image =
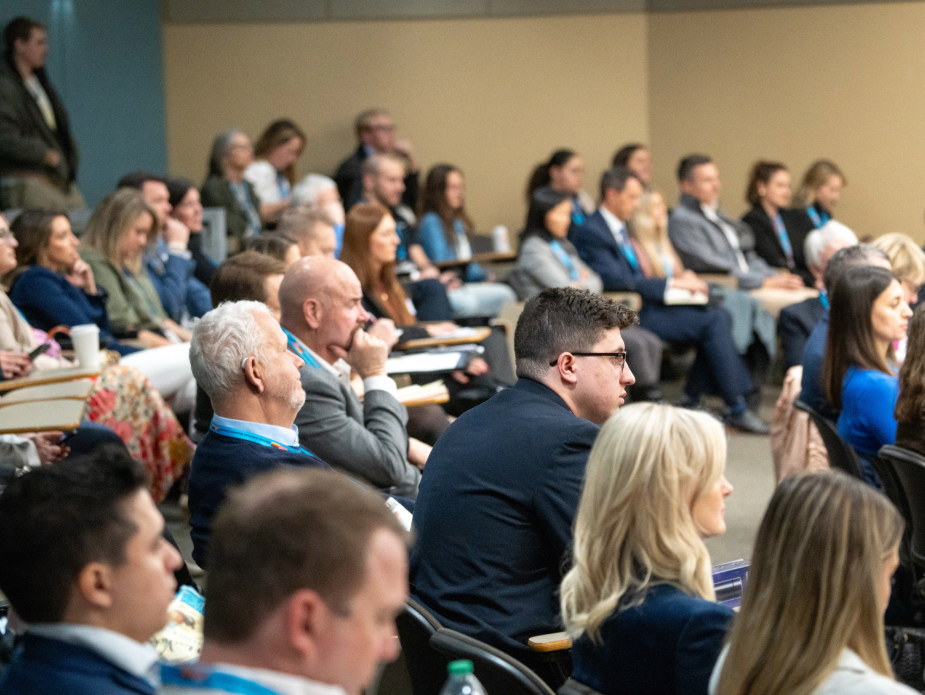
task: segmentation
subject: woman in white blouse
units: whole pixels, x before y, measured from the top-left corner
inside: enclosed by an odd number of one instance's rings
[[[277,222],[281,212],[291,204],[290,192],[295,182],[295,163],[304,150],[306,142],[304,132],[293,121],[286,119],[281,119],[271,123],[264,131],[256,143],[254,149],[254,162],[244,171],[244,178],[252,184],[261,202],[260,215],[264,225]]]

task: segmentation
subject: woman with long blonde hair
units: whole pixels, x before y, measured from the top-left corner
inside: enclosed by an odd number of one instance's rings
[[[605,423],[589,457],[584,488],[575,523],[573,564],[561,584],[561,608],[564,625],[574,640],[572,678],[604,694],[705,694],[711,671],[720,652],[732,610],[715,603],[710,557],[702,539],[725,533],[724,499],[733,491],[724,474],[726,454],[725,432],[718,421],[704,413],[644,402],[622,408]]]
[[[898,546],[903,530],[903,519],[886,497],[862,482],[835,471],[814,473],[785,479],[775,492],[759,528],[743,603],[711,682],[711,695],[767,695],[904,694],[916,692],[894,681],[885,647],[883,615],[890,596],[892,575],[898,564]]]
[[[639,206],[628,227],[631,238],[631,242],[635,249],[643,272],[646,277],[675,277],[684,274],[685,270],[669,239],[667,229],[668,216],[667,207],[660,192],[652,190],[647,190],[642,193]]]

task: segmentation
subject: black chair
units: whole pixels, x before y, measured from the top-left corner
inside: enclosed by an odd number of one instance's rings
[[[446,628],[441,628],[431,638],[429,644],[452,660],[467,659],[473,662],[475,675],[489,694],[520,695],[555,695],[554,691],[533,671],[509,655],[476,639]]]
[[[436,632],[441,629],[441,625],[430,612],[410,597],[406,603],[406,608],[396,618],[396,624],[413,695],[438,695],[448,677],[447,665],[448,661],[442,654],[431,646],[431,639]]]
[[[925,457],[912,451],[891,445],[886,445],[879,450],[879,457],[884,469],[897,483],[901,496],[901,503],[896,505],[907,521],[907,531],[909,535],[908,554],[917,578],[925,578]]]
[[[558,695],[601,695],[601,693],[580,682],[573,679],[574,678],[570,678],[558,689]]]
[[[803,401],[799,400],[794,402],[794,407],[808,414],[820,433],[828,454],[830,466],[841,470],[861,480],[866,480],[862,470],[855,450],[840,437],[836,425]]]

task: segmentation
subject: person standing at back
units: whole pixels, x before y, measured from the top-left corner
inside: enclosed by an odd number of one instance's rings
[[[79,160],[76,145],[71,135],[67,112],[44,71],[48,49],[47,29],[41,22],[21,16],[9,21],[4,32],[5,53],[0,68],[0,209],[50,208],[59,211],[85,208],[85,201],[75,182]]]

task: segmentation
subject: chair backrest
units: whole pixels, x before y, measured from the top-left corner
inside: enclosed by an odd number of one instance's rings
[[[580,682],[573,679],[574,678],[569,678],[558,690],[558,695],[601,695],[601,693]]]
[[[882,467],[894,477],[901,491],[901,504],[896,505],[907,520],[910,534],[910,558],[917,567],[919,576],[925,567],[925,457],[903,448],[890,445],[886,445],[879,450],[880,461],[886,464]]]
[[[842,439],[835,424],[804,402],[798,399],[794,403],[794,407],[808,414],[818,429],[825,445],[831,466],[862,480],[865,478],[860,466],[857,455],[853,448]]]
[[[431,638],[442,627],[430,612],[413,599],[408,598],[405,609],[396,617],[396,624],[403,653],[411,684],[413,695],[437,695],[448,677],[447,660],[442,653],[434,649],[430,643]]]
[[[431,639],[431,645],[452,660],[461,659],[472,660],[474,667],[474,673],[489,694],[520,695],[555,695],[552,689],[533,671],[509,655],[476,639],[446,628],[440,628]]]
[[[215,265],[219,265],[227,258],[227,224],[226,219],[227,213],[224,207],[208,207],[203,209],[202,251]]]

